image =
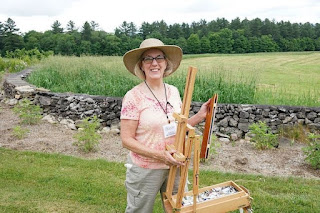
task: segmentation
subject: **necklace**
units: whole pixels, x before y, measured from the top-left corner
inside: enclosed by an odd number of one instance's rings
[[[154,97],[158,102],[160,106],[164,112],[168,120],[169,125],[170,123],[170,122],[167,112],[167,108],[168,102],[167,97],[165,84],[163,82],[165,92],[166,104],[165,110],[164,108],[163,108],[160,102],[152,91],[150,87],[149,86],[146,81],[144,81],[146,85]]]

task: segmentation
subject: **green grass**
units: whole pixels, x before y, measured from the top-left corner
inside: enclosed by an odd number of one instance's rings
[[[0,212],[87,212],[124,212],[126,204],[126,191],[124,186],[125,174],[125,167],[120,163],[108,162],[104,160],[87,160],[63,155],[32,152],[17,151],[0,148]],[[319,193],[320,187],[320,180],[296,178],[288,178],[268,177],[253,175],[223,173],[211,171],[201,171],[200,176],[200,187],[208,186],[230,180],[246,187],[250,191],[253,198],[253,207],[256,212],[270,213],[279,212],[284,213],[299,212],[308,213],[320,211]],[[159,195],[155,207],[155,212],[162,212]],[[192,172],[189,173],[190,177],[192,177]]]
[[[272,53],[238,54],[227,55],[219,54],[189,55],[185,55],[180,67],[171,77],[166,78],[166,82],[177,86],[182,96],[185,84],[185,77],[189,66],[193,66],[198,68],[198,72],[193,97],[193,101],[205,101],[215,93],[219,93],[219,103],[255,104],[288,105],[313,106],[320,106],[320,52],[295,52],[293,53]],[[69,92],[121,97],[130,89],[140,81],[128,72],[125,68],[122,61],[122,57],[113,56],[101,57],[67,57],[55,56],[42,61],[35,72],[28,79],[32,84],[50,89],[54,92]]]

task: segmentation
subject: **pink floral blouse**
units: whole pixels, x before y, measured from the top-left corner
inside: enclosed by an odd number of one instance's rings
[[[147,88],[144,81],[127,92],[122,101],[121,119],[139,120],[135,138],[138,142],[143,144],[151,149],[161,150],[165,149],[166,144],[174,144],[175,135],[167,138],[164,137],[163,126],[169,123],[165,113],[162,108],[166,109],[165,108],[165,101],[160,101],[162,109],[158,102]],[[170,121],[175,121],[171,114],[174,112],[180,112],[181,106],[181,99],[177,88],[169,84],[165,84],[167,93],[168,104],[167,108]],[[129,155],[134,163],[139,167],[153,169],[166,169],[170,167],[157,160],[139,155],[139,154],[130,151]]]

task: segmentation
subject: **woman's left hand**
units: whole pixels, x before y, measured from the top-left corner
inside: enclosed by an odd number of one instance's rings
[[[211,98],[207,101],[208,102],[203,103],[200,109],[197,114],[203,119],[207,118],[206,117],[207,112],[208,110],[208,106],[210,102]]]
[[[207,102],[203,103],[199,111],[194,115],[190,118],[188,120],[188,124],[191,124],[189,125],[194,126],[203,121],[206,117],[208,110],[208,106],[210,102],[211,99],[210,98]]]

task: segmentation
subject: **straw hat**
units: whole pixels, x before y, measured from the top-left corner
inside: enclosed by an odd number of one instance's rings
[[[175,71],[176,71],[179,66],[182,59],[182,50],[179,46],[173,45],[164,45],[164,43],[158,39],[152,38],[150,38],[145,40],[140,44],[140,47],[129,51],[125,53],[123,57],[123,61],[128,71],[129,71],[133,74],[136,75],[135,70],[135,68],[137,64],[140,60],[141,59],[141,55],[147,50],[152,48],[156,48],[162,51],[165,55],[168,61],[169,60],[172,64],[172,71],[165,76],[169,75]]]

